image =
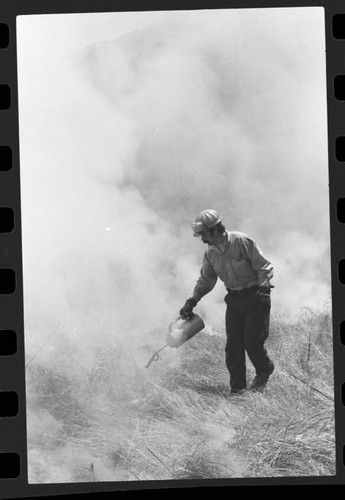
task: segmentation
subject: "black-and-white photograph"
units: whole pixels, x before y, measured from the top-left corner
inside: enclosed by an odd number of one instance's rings
[[[19,130],[28,471],[29,484],[335,476],[334,390],[326,80],[325,21],[322,7],[255,8],[19,15],[17,19]]]

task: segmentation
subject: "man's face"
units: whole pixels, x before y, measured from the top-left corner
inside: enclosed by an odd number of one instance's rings
[[[215,244],[217,240],[217,231],[213,231],[208,229],[205,229],[205,230],[201,232],[201,236],[202,242],[209,245],[209,246]]]

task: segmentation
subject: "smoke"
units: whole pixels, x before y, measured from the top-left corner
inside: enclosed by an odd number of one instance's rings
[[[313,305],[316,297],[329,301],[328,208],[328,181],[324,44],[320,11],[279,9],[265,12],[252,11],[230,12],[223,16],[216,12],[172,14],[160,23],[108,42],[94,44],[74,59],[75,65],[98,94],[106,98],[109,107],[121,113],[126,127],[126,118],[130,117],[134,124],[130,158],[126,158],[121,183],[112,167],[104,181],[113,182],[121,189],[135,190],[145,207],[149,207],[159,218],[157,222],[167,228],[171,225],[170,237],[179,242],[184,254],[196,253],[196,249],[184,231],[195,214],[206,207],[214,207],[222,213],[228,228],[245,231],[252,235],[275,265],[277,278],[276,305],[291,314],[301,305]],[[171,250],[167,259],[175,266],[180,257]],[[158,240],[159,254],[167,255]],[[321,35],[315,40],[315,31]],[[316,270],[304,272],[307,267]]]
[[[44,59],[42,47],[36,65],[26,60],[30,20],[22,19],[23,34],[19,44],[20,123],[24,272],[26,321],[42,313],[53,329],[58,320],[79,339],[77,331],[108,330],[144,332],[173,318],[195,284],[204,248],[190,235],[189,223],[200,210],[211,206],[221,211],[227,228],[246,232],[253,237],[275,267],[274,307],[285,314],[296,314],[301,307],[329,300],[329,256],[328,185],[324,46],[321,10],[315,9],[277,9],[266,10],[174,12],[161,14],[161,20],[108,41],[95,42],[62,58]],[[214,328],[222,329],[224,288],[220,286],[198,306]],[[43,29],[50,16],[40,16],[37,26]],[[52,42],[45,50],[48,55],[55,46]]]
[[[36,65],[19,59],[20,97],[20,126],[25,299],[28,319],[39,311],[52,320],[69,321],[77,331],[86,322],[90,329],[113,328],[115,314],[119,332],[126,329],[143,331],[174,316],[192,289],[199,270],[203,248],[190,234],[189,225],[196,213],[209,206],[220,210],[227,228],[249,233],[276,267],[274,308],[292,315],[301,306],[311,306],[316,299],[329,300],[328,184],[324,46],[321,11],[317,9],[277,9],[254,11],[210,11],[162,13],[161,21],[113,39],[94,43],[65,57]],[[206,316],[222,321],[222,316],[213,311],[216,303],[222,300],[223,287],[199,304]]]
[[[128,28],[111,36],[111,21],[119,30],[115,15],[109,15],[107,31],[105,15],[90,14],[89,19],[105,36],[90,32],[89,42],[84,16],[33,16],[18,19],[19,116],[25,323],[27,364],[39,361],[73,377],[97,361],[97,346],[119,344],[131,353],[137,370],[148,360],[144,345],[153,349],[164,343],[168,326],[195,286],[204,249],[199,240],[191,236],[190,223],[198,212],[209,207],[220,211],[228,229],[249,233],[275,267],[273,311],[294,318],[305,307],[317,307],[330,300],[330,280],[325,62],[322,8],[151,13],[127,14]],[[224,286],[220,283],[197,307],[210,331],[224,331]],[[82,25],[83,43],[72,38]],[[35,389],[28,387],[28,396],[34,398]],[[68,31],[60,29],[65,20]],[[61,37],[63,50],[58,51]]]

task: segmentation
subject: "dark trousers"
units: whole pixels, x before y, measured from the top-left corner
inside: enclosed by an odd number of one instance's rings
[[[273,364],[268,355],[264,345],[269,333],[269,324],[271,304],[270,296],[261,296],[254,292],[254,293],[244,296],[233,296],[228,293],[225,299],[227,305],[226,316],[226,326],[227,340],[225,349],[226,357],[226,365],[230,374],[230,386],[231,390],[237,390],[246,389],[246,361],[245,354],[246,352],[256,371],[256,374],[270,375],[273,370]]]

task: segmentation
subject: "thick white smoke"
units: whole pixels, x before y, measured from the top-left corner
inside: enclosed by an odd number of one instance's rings
[[[252,11],[163,12],[161,22],[139,29],[108,41],[101,41],[36,67],[24,58],[19,57],[20,127],[23,224],[23,248],[26,322],[36,322],[39,316],[45,317],[53,329],[57,321],[76,332],[105,330],[117,335],[144,332],[175,317],[197,278],[203,249],[199,241],[191,237],[189,223],[200,210],[211,206],[221,211],[227,228],[243,231],[252,236],[275,266],[274,310],[287,314],[297,314],[301,306],[318,306],[317,300],[328,301],[330,296],[329,255],[328,186],[324,45],[322,11],[315,9],[280,9]],[[204,299],[199,308],[211,321],[210,328],[223,328],[223,287],[219,284],[213,294]],[[19,55],[30,53],[30,41],[24,34],[30,32],[30,19],[23,20],[23,38],[19,37]],[[45,15],[34,27],[45,26]]]

